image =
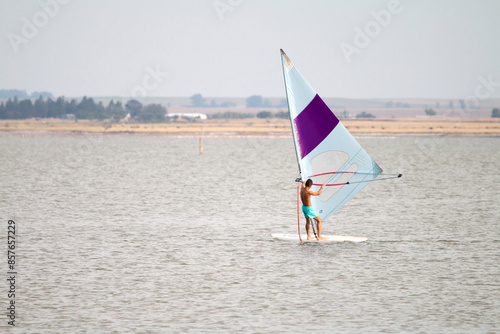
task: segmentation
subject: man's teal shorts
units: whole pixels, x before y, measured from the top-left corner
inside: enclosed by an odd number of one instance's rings
[[[310,218],[314,218],[318,216],[318,215],[312,206],[302,206],[302,210],[305,216],[305,217]]]

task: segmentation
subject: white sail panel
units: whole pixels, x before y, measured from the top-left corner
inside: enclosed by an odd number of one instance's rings
[[[320,184],[344,184],[326,187],[321,196],[313,196],[313,205],[323,220],[339,209],[382,172],[380,168],[347,130],[300,73],[283,51],[281,49],[283,71],[293,134],[297,157],[302,180],[312,179],[315,184],[313,191],[317,190]]]

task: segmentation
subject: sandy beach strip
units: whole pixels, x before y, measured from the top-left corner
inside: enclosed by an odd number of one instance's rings
[[[227,119],[187,121],[177,121],[162,123],[112,123],[108,121],[86,120],[37,119],[17,120],[0,120],[0,133],[4,134],[13,133],[94,133],[117,134],[121,133],[136,134],[159,134],[177,136],[198,136],[213,137],[236,136],[269,136],[286,137],[291,136],[291,128],[289,119]],[[392,118],[390,119],[345,119],[341,120],[345,127],[353,134],[380,135],[443,135],[468,136],[472,135],[493,136],[500,136],[500,118],[480,118],[476,119],[462,118]]]

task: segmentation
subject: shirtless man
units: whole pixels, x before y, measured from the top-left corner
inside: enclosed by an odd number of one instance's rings
[[[302,208],[306,221],[307,240],[314,239],[310,236],[310,232],[311,218],[317,221],[317,231],[318,229],[317,238],[319,240],[325,240],[325,238],[321,237],[321,228],[322,220],[311,205],[311,196],[315,196],[320,195],[325,185],[325,184],[322,185],[319,191],[315,192],[309,191],[313,183],[311,179],[309,179],[305,182],[303,182],[302,187],[300,192],[300,196],[303,204]]]

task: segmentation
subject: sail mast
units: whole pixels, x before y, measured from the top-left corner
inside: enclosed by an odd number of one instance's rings
[[[291,62],[291,60],[287,57],[285,52],[281,49],[280,48],[282,64],[283,76],[285,86],[285,90],[287,102],[288,111],[289,111],[290,122],[292,133],[295,150],[299,173],[301,176],[301,171],[298,148],[296,142],[295,132],[293,128],[293,121],[290,109],[290,103],[288,95],[288,91],[285,73],[287,67],[286,64],[287,62],[293,65]],[[287,58],[289,59],[285,59],[285,57]]]

